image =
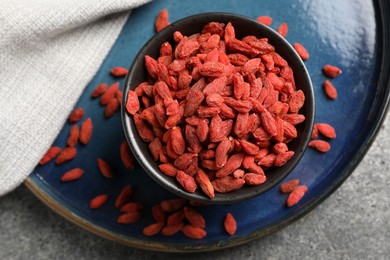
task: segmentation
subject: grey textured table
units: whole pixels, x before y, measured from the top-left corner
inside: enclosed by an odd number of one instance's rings
[[[81,229],[54,213],[36,198],[23,186],[6,196],[0,198],[0,259],[121,259],[125,258],[138,259],[211,259],[215,260],[220,259],[390,259],[390,131],[390,114],[389,114],[376,140],[362,162],[347,181],[332,195],[323,203],[308,215],[280,231],[269,236],[238,247],[214,252],[188,255],[151,252],[136,249],[120,245],[96,236]]]

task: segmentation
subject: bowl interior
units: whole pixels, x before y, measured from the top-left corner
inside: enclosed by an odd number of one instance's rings
[[[178,182],[174,178],[167,176],[160,172],[158,165],[151,157],[148,148],[148,144],[139,137],[131,116],[127,114],[125,106],[122,106],[122,122],[127,140],[136,158],[140,164],[150,176],[164,187],[170,191],[181,197],[197,201],[215,204],[226,204],[233,203],[248,199],[261,194],[272,188],[286,177],[293,169],[301,158],[308,144],[313,126],[315,109],[313,89],[309,75],[301,59],[289,43],[274,30],[249,18],[234,14],[224,13],[205,13],[188,17],[173,23],[158,33],[149,40],[141,50],[134,60],[126,79],[123,97],[123,104],[126,104],[127,93],[130,89],[134,89],[140,83],[147,80],[147,72],[144,65],[144,56],[149,55],[154,58],[158,58],[160,46],[168,40],[174,47],[173,34],[175,31],[179,31],[186,36],[201,32],[204,25],[212,21],[226,23],[231,22],[235,29],[236,35],[238,39],[248,35],[254,35],[257,37],[267,37],[278,53],[286,60],[293,70],[297,89],[301,89],[305,95],[305,103],[299,113],[305,115],[306,119],[303,123],[297,125],[298,137],[293,141],[289,143],[289,150],[293,150],[295,154],[284,166],[277,168],[271,168],[265,171],[267,178],[266,182],[257,186],[249,186],[245,185],[237,191],[221,194],[217,192],[215,198],[210,199],[204,195],[202,191],[198,188],[196,192],[192,194],[184,191]]]

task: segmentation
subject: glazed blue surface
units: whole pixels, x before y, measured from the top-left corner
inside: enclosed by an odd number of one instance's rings
[[[145,6],[133,11],[117,41],[103,63],[98,72],[86,88],[76,107],[84,107],[86,114],[84,118],[91,117],[94,125],[93,137],[87,146],[78,145],[78,155],[73,161],[57,166],[52,162],[44,166],[38,166],[29,177],[48,195],[78,216],[98,226],[123,236],[127,239],[140,242],[153,242],[181,247],[188,246],[208,246],[220,243],[219,247],[259,234],[291,220],[328,195],[346,176],[356,162],[357,154],[362,152],[360,148],[375,126],[373,122],[379,102],[383,102],[380,96],[383,87],[378,84],[380,63],[382,58],[380,23],[378,12],[371,1],[306,0],[294,1],[285,0],[277,1],[266,0],[224,1],[157,0]],[[316,122],[325,122],[334,126],[337,132],[337,138],[331,141],[332,149],[324,155],[309,148],[298,165],[287,179],[299,178],[302,184],[307,185],[309,190],[297,206],[290,208],[285,207],[286,195],[280,193],[277,187],[254,199],[234,205],[220,206],[210,206],[198,208],[206,219],[207,238],[198,241],[186,238],[181,233],[170,237],[156,236],[149,238],[140,234],[144,226],[154,222],[149,209],[163,199],[175,197],[155,183],[140,167],[132,171],[127,171],[123,166],[119,156],[119,144],[125,140],[121,124],[119,110],[111,119],[103,117],[104,107],[99,105],[99,100],[90,98],[91,93],[97,84],[104,82],[109,84],[117,81],[108,74],[111,67],[118,66],[129,67],[138,51],[154,33],[154,20],[157,13],[164,8],[168,8],[170,21],[174,21],[189,15],[205,12],[231,12],[255,18],[261,15],[270,15],[273,19],[272,28],[276,29],[282,22],[288,22],[289,30],[286,38],[290,43],[301,42],[311,54],[310,59],[305,63],[312,79],[316,97]],[[124,186],[130,183],[135,190],[133,200],[144,203],[143,219],[135,224],[123,226],[115,223],[120,213],[113,205],[116,197]],[[343,74],[332,81],[338,91],[339,97],[334,101],[327,100],[322,89],[322,82],[326,79],[320,71],[325,63],[336,65],[343,69]],[[222,222],[227,212],[232,212],[238,223],[236,236],[230,237],[223,230]],[[86,171],[80,180],[69,183],[60,183],[60,177],[64,172],[78,166]],[[115,175],[112,180],[104,178],[99,171],[95,160],[102,157],[114,167]],[[90,199],[105,192],[110,195],[109,201],[97,210],[90,210],[88,206]],[[66,123],[53,144],[64,148],[71,124]]]

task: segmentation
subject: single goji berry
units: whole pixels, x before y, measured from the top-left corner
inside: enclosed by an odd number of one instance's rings
[[[337,98],[337,90],[334,86],[329,80],[325,80],[323,84],[323,88],[325,93],[328,98],[333,100]]]
[[[79,107],[72,111],[72,112],[69,117],[69,122],[71,123],[75,123],[77,122],[84,116],[85,112],[83,108]]]
[[[335,78],[336,77],[343,72],[342,71],[341,69],[337,67],[332,65],[326,64],[325,66],[324,64],[323,70],[324,74],[329,77],[331,78]]]
[[[125,203],[129,201],[133,193],[132,186],[130,185],[126,185],[122,190],[118,196],[115,201],[115,207],[117,208],[121,208]]]
[[[158,14],[155,21],[155,28],[156,32],[158,32],[162,30],[164,28],[169,25],[168,16],[168,9],[162,9]]]
[[[77,153],[77,151],[75,147],[66,147],[59,153],[57,158],[55,162],[57,164],[61,164],[70,160],[74,159]]]
[[[309,147],[315,148],[317,150],[323,153],[325,153],[329,151],[331,147],[329,143],[325,141],[321,140],[313,140],[308,143]]]
[[[99,195],[95,197],[90,201],[89,206],[91,209],[95,209],[99,208],[107,201],[108,197],[108,195],[106,194],[101,194],[103,195]]]
[[[237,225],[236,221],[231,213],[227,213],[224,220],[224,227],[226,232],[230,235],[234,235],[237,229]]]
[[[305,60],[309,59],[310,56],[308,52],[304,46],[302,44],[298,43],[294,43],[294,45],[293,46],[296,51],[301,58],[301,59],[305,61]]]
[[[82,124],[80,130],[79,136],[79,140],[82,144],[86,145],[89,142],[92,135],[93,126],[91,118],[87,118]]]
[[[265,25],[270,26],[272,23],[272,18],[269,16],[260,16],[256,18],[257,21],[264,24]]]
[[[145,236],[153,236],[159,233],[163,227],[165,223],[159,222],[148,225],[144,228],[142,232]]]
[[[73,169],[68,171],[61,176],[61,181],[64,182],[68,182],[80,179],[83,174],[84,174],[84,170],[83,170],[79,168],[75,168]]]
[[[76,146],[79,136],[79,127],[77,125],[73,125],[70,130],[70,132],[67,141],[67,145],[71,147],[72,147]]]
[[[108,87],[106,83],[101,83],[97,85],[93,91],[91,95],[92,98],[95,98],[100,96],[104,94]]]
[[[288,207],[291,207],[297,204],[302,198],[307,190],[307,186],[303,185],[302,185],[293,189],[293,190],[289,195],[286,203]]]
[[[98,157],[97,161],[99,169],[103,176],[107,178],[112,178],[113,176],[113,172],[110,165],[104,160],[99,158]]]
[[[128,71],[126,68],[120,67],[115,67],[110,70],[111,75],[113,75],[115,77],[123,77],[127,75]]]
[[[40,159],[39,164],[42,165],[46,164],[47,163],[53,159],[61,152],[61,148],[57,146],[52,146],[54,147],[50,147],[43,157]]]
[[[286,37],[288,31],[288,27],[287,23],[283,22],[285,23],[283,23],[278,27],[277,31],[281,36]]]

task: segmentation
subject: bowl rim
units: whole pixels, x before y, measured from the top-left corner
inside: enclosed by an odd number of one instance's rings
[[[266,192],[274,187],[289,175],[300,161],[307,147],[310,140],[310,136],[314,125],[315,111],[315,100],[313,84],[307,69],[303,61],[290,43],[273,29],[249,17],[233,13],[223,12],[206,12],[185,17],[172,23],[160,31],[154,34],[143,46],[134,58],[131,64],[125,79],[122,99],[121,114],[121,121],[126,139],[136,159],[145,172],[155,181],[165,188],[165,189],[182,198],[200,202],[204,202],[210,204],[231,204],[236,203],[256,197]],[[297,61],[302,69],[302,74],[309,90],[305,92],[305,102],[310,101],[311,105],[305,117],[306,124],[308,124],[308,131],[300,134],[305,135],[298,147],[301,151],[295,153],[293,158],[295,163],[288,168],[283,176],[270,184],[260,192],[253,192],[246,196],[241,196],[237,198],[233,195],[230,199],[221,199],[220,197],[227,194],[232,195],[234,192],[221,194],[217,192],[215,197],[211,199],[206,196],[201,192],[202,195],[186,192],[183,188],[176,186],[176,187],[167,182],[166,177],[161,171],[157,171],[148,165],[147,158],[151,154],[145,155],[136,141],[138,134],[131,130],[130,124],[134,124],[132,116],[127,113],[126,108],[127,93],[131,88],[131,79],[138,62],[144,63],[144,59],[145,53],[156,40],[163,35],[167,34],[176,26],[191,20],[203,18],[203,17],[211,17],[228,18],[232,20],[241,20],[247,22],[252,26],[256,26],[275,36],[281,44],[287,47],[293,59]],[[163,39],[169,39],[173,35],[168,35]],[[213,22],[212,18],[209,22]]]

